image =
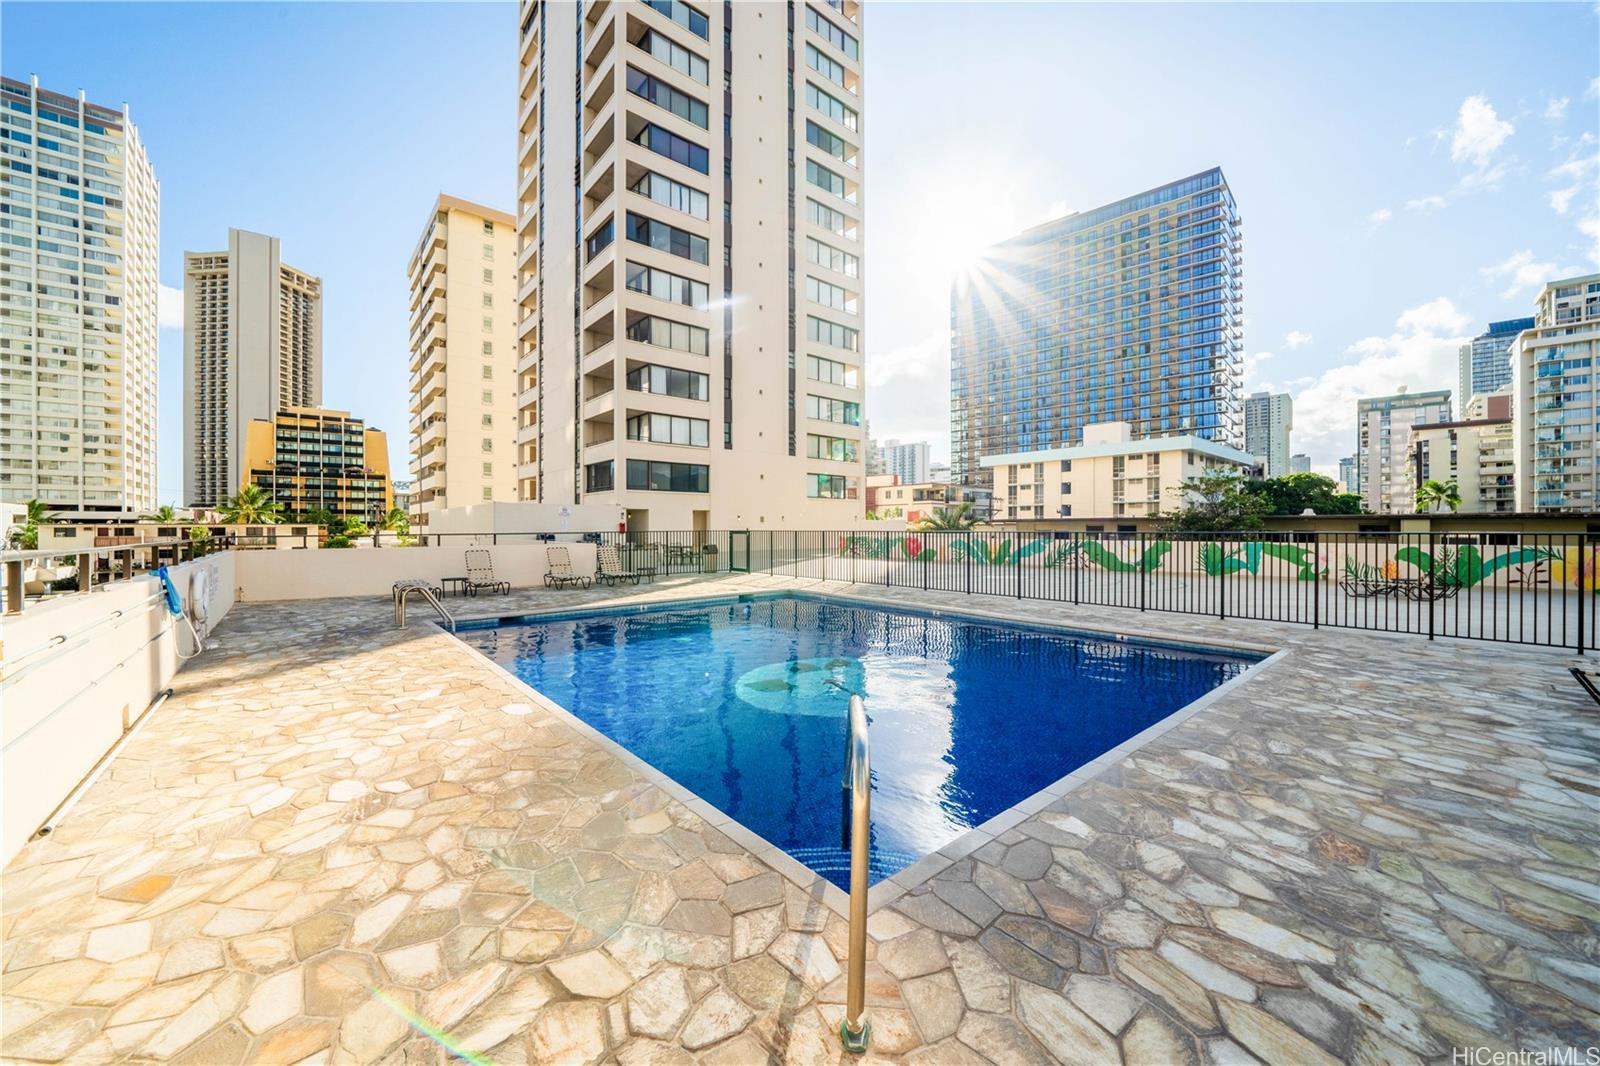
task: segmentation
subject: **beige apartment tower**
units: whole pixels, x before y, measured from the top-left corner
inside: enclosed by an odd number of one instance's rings
[[[516,447],[513,429],[517,420],[515,309],[517,287],[514,219],[510,214],[441,193],[434,205],[408,266],[410,293],[410,470],[417,483],[408,509],[413,528],[426,528],[432,513],[450,506],[517,500]]]
[[[139,513],[156,507],[157,438],[159,185],[127,108],[113,109],[39,88],[38,82],[0,79],[1,166],[0,261],[0,502],[18,503],[37,498],[49,511],[72,515]]]
[[[281,408],[321,406],[322,280],[281,262],[278,238],[230,228],[226,252],[185,252],[184,317],[185,368],[184,385],[186,428],[184,448],[185,504],[213,508],[237,492],[244,479],[247,428],[254,419],[271,419]]]
[[[517,185],[517,477],[521,499],[615,506],[630,529],[833,528],[858,520],[862,511],[864,355],[862,7],[854,1],[554,4],[523,0],[519,6],[519,126]]]

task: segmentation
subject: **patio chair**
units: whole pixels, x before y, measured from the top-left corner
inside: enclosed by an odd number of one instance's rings
[[[479,589],[489,589],[500,594],[509,593],[511,587],[509,582],[495,579],[491,556],[487,550],[475,549],[465,551],[466,587],[468,593],[475,596]]]
[[[623,581],[630,581],[635,584],[639,584],[640,576],[638,572],[624,568],[619,550],[616,546],[602,546],[597,549],[597,579],[609,585],[613,586]]]
[[[572,568],[569,549],[564,546],[553,545],[546,548],[547,572],[544,577],[546,587],[564,588],[570,585],[588,588],[593,583],[590,577],[578,575]]]

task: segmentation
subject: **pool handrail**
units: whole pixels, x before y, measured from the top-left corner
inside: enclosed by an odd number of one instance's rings
[[[867,718],[863,702],[859,694],[852,694],[849,703],[844,766],[841,785],[847,818],[843,827],[844,842],[851,854],[850,874],[846,1009],[840,1027],[841,1040],[845,1050],[852,1054],[864,1054],[870,1040],[870,1021],[866,1015],[864,973],[866,949],[868,884],[868,861],[870,830],[870,767]]]

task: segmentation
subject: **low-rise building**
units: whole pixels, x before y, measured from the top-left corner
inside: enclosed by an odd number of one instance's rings
[[[1461,513],[1508,513],[1515,510],[1515,501],[1511,399],[1507,393],[1483,397],[1475,397],[1463,420],[1412,426],[1407,452],[1414,455],[1419,451],[1423,480],[1454,481],[1461,499]]]
[[[323,528],[313,524],[282,523],[269,525],[213,522],[160,522],[130,517],[113,517],[94,521],[50,522],[38,526],[39,549],[66,554],[96,548],[141,544],[178,538],[205,539],[214,547],[298,549],[317,549]],[[101,569],[109,568],[110,563],[103,559]]]
[[[1289,468],[1288,472],[1291,474],[1311,472],[1311,460],[1308,454],[1297,453],[1289,456]]]
[[[247,426],[245,484],[258,484],[288,515],[302,514],[321,509],[340,517],[369,521],[392,508],[387,441],[384,431],[368,427],[347,412],[321,408],[295,407],[282,410],[271,420],[255,419]]]
[[[1081,445],[984,457],[980,465],[993,470],[995,520],[1016,520],[1067,517],[1114,518],[1152,516],[1181,506],[1182,486],[1189,479],[1213,471],[1249,472],[1255,464],[1254,457],[1238,448],[1192,435],[1134,439],[1130,423],[1111,422],[1085,426]]]
[[[992,492],[984,486],[964,486],[926,481],[910,484],[901,483],[895,475],[881,475],[886,478],[896,478],[892,483],[876,486],[872,511],[879,519],[903,519],[909,523],[932,517],[937,510],[953,508],[963,503],[971,504],[972,516],[979,521],[988,521],[992,516]]]

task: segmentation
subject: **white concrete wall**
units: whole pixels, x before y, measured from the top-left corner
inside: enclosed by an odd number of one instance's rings
[[[413,531],[419,533],[516,533],[617,532],[623,512],[612,505],[521,502],[489,502],[450,507],[430,513],[427,528]],[[562,510],[569,512],[563,517]]]
[[[167,612],[157,579],[145,576],[99,587],[91,594],[61,596],[6,618],[0,654],[0,730],[3,741],[3,816],[0,820],[0,861],[8,861],[171,681],[181,665],[178,652],[193,653],[193,641],[186,625]],[[236,553],[224,552],[171,568],[186,608],[191,573],[199,567],[209,571],[208,628],[214,628],[234,603]],[[46,647],[61,634],[68,638],[57,647]]]
[[[314,553],[236,552],[238,598],[242,601],[289,600],[353,596],[388,595],[397,580],[426,579],[436,583],[443,577],[465,576],[464,544],[445,547],[384,548],[376,550],[326,550]],[[483,546],[489,551],[496,578],[510,582],[516,588],[542,586],[547,568],[544,543]],[[568,549],[574,571],[580,575],[593,576],[597,553],[595,545],[569,542],[559,545]]]

